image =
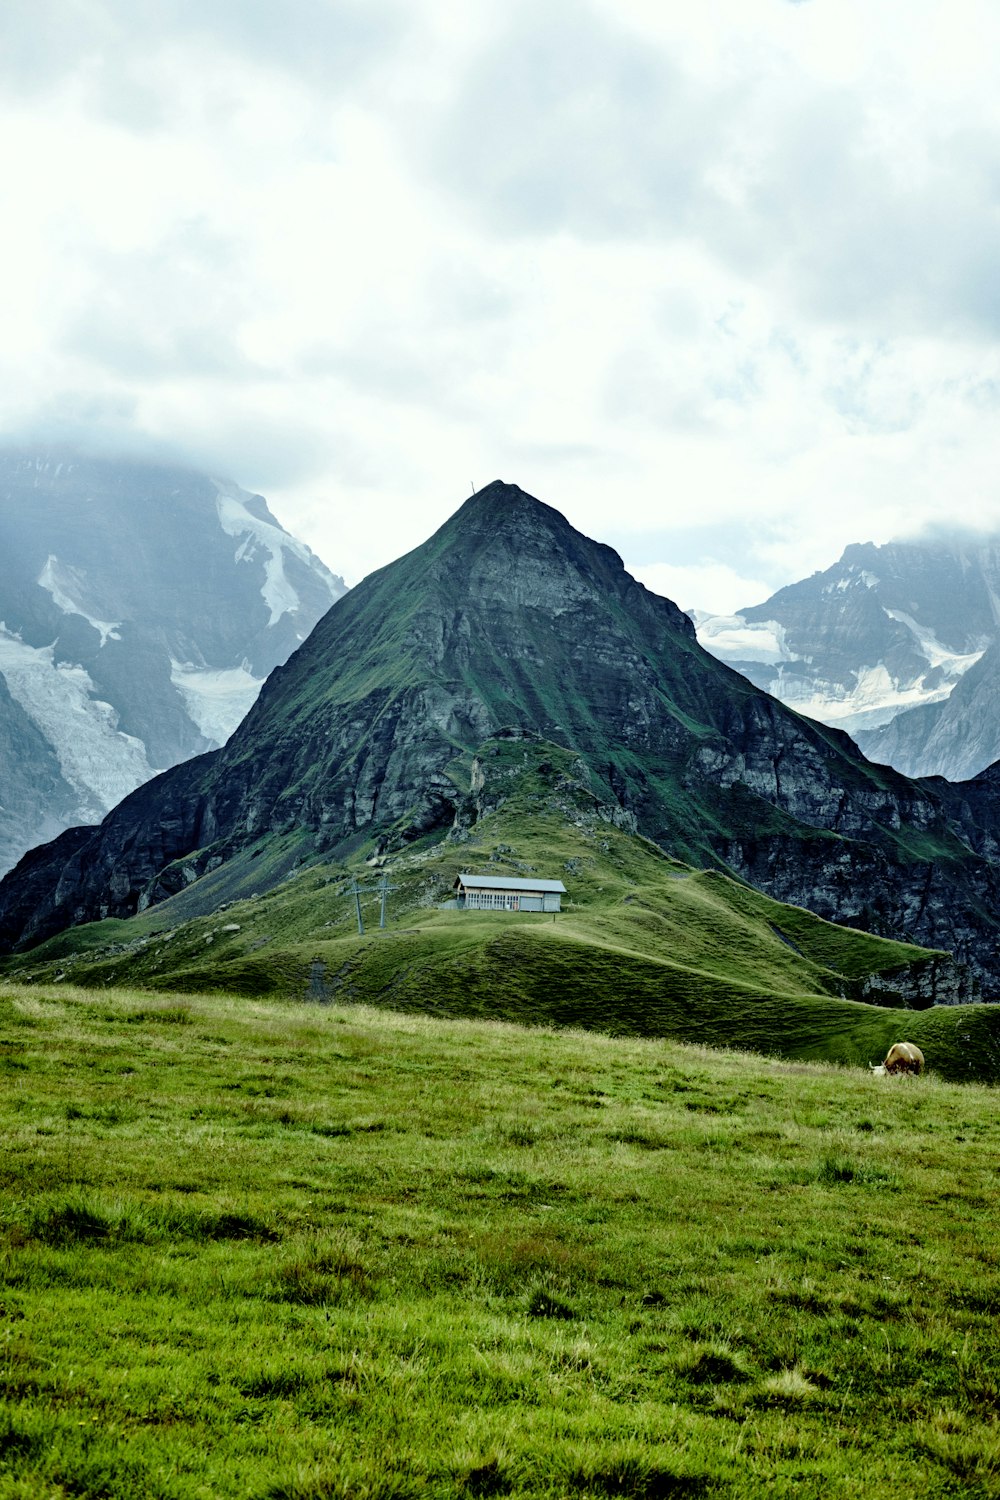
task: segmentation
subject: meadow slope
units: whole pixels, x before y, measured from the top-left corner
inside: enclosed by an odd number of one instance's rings
[[[445,839],[376,856],[366,847],[349,864],[310,863],[297,836],[266,840],[138,916],[75,927],[31,951],[0,961],[0,972],[20,982],[110,985],[370,1004],[434,1015],[588,1027],[622,1035],[662,1036],[795,1058],[860,1063],[879,1059],[893,1041],[906,1037],[921,1044],[939,1076],[982,1081],[1000,1080],[1000,1006],[929,1005],[937,993],[950,997],[957,967],[948,955],[831,924],[805,910],[775,901],[717,871],[696,871],[613,821],[585,784],[579,760],[555,746],[530,747],[514,741],[490,766],[491,803],[478,807],[475,823]],[[510,876],[534,872],[564,878],[569,893],[560,916],[442,911],[457,874],[466,867]],[[384,873],[391,885],[387,928],[380,931],[378,882]],[[365,934],[358,934],[352,883],[360,878]]]
[[[37,985],[0,991],[3,1141],[0,1223],[0,1498],[313,1500],[478,1496],[968,1497],[1000,1496],[1000,1368],[994,1331],[1000,1300],[996,1090],[925,1078],[875,1079],[863,1071],[645,1040],[399,1014],[368,1008]]]

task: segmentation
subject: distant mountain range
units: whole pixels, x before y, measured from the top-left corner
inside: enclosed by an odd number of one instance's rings
[[[264,679],[304,638],[345,587],[307,548],[281,528],[263,500],[232,483],[170,465],[92,458],[69,452],[0,451],[0,873],[27,849],[72,825],[97,822],[128,793],[159,771],[224,743],[254,701]]]
[[[914,776],[938,775],[960,781],[976,775],[1000,757],[1000,537],[956,537],[848,546],[837,565],[783,589],[762,604],[728,617],[693,611],[699,641],[706,649],[798,712],[848,731],[870,758]]]
[[[371,858],[430,845],[474,824],[484,742],[524,731],[569,749],[580,762],[578,776],[613,819],[691,864],[716,866],[778,898],[840,922],[954,954],[967,977],[991,997],[1000,994],[1000,770],[963,785],[917,782],[867,762],[847,736],[796,714],[701,649],[688,616],[629,577],[615,551],[578,533],[558,512],[499,480],[479,492],[420,548],[370,576],[334,604],[288,662],[272,673],[249,714],[223,748],[178,766],[127,797],[97,828],[74,828],[29,855],[0,885],[0,945],[18,952],[76,923],[137,913],[203,882],[202,911],[224,898],[226,868],[241,869],[257,894],[285,879],[295,861]]]

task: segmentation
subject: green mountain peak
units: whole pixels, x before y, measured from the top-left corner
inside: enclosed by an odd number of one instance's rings
[[[181,766],[128,798],[98,830],[76,830],[29,856],[0,888],[0,935],[8,947],[24,947],[76,921],[126,915],[163,900],[267,837],[294,838],[305,856],[341,859],[363,851],[387,852],[445,838],[464,815],[472,757],[507,728],[551,740],[584,765],[595,796],[664,851],[693,865],[713,865],[822,916],[954,953],[990,992],[1000,992],[1000,959],[995,958],[1000,887],[988,831],[1000,822],[989,777],[962,789],[918,783],[866,762],[847,737],[792,713],[701,650],[687,616],[631,578],[615,551],[582,535],[561,514],[513,485],[495,481],[471,497],[422,546],[368,577],[333,606],[285,666],[273,673],[248,717],[223,750]]]

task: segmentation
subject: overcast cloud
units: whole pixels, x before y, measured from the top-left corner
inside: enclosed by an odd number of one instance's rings
[[[953,521],[1000,530],[996,429],[1000,386],[1000,98],[994,80],[1000,13],[992,1],[708,0],[698,7],[653,0],[398,0],[9,0],[0,10],[0,140],[2,148],[0,435],[182,456],[266,493],[278,515],[351,582],[423,539],[477,486],[497,477],[517,482],[620,551],[635,572],[685,606],[733,609],[834,560],[844,545]]]

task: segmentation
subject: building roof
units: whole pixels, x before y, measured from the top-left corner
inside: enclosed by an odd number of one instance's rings
[[[463,873],[458,876],[455,883],[470,888],[502,891],[566,893],[566,888],[560,880],[510,878],[478,875]]]

